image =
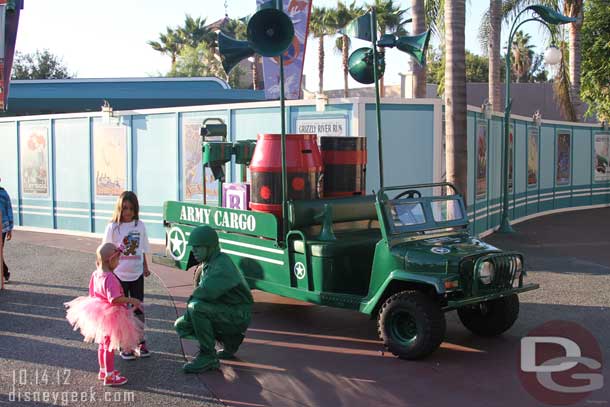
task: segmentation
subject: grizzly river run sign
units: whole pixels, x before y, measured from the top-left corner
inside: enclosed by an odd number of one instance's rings
[[[267,213],[215,207],[204,205],[171,201],[165,203],[166,222],[177,223],[195,226],[203,225],[207,225],[213,228],[230,232],[235,232],[260,236],[275,238],[277,234],[277,222],[275,216]]]

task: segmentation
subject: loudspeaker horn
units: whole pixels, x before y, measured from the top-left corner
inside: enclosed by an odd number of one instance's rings
[[[426,53],[431,34],[431,30],[429,30],[413,36],[405,36],[397,37],[392,34],[386,34],[382,36],[378,42],[378,46],[383,47],[394,47],[413,56],[419,65],[425,65]]]
[[[220,56],[221,54],[222,65],[226,73],[228,73],[242,60],[255,54],[255,52],[250,45],[249,41],[244,41],[236,40],[228,36],[221,31],[218,35],[218,45]]]
[[[219,52],[222,59],[222,63],[224,70],[228,73],[243,59],[250,57],[256,53],[266,57],[271,57],[280,55],[286,51],[293,41],[294,35],[294,28],[291,19],[283,11],[273,8],[267,8],[259,10],[249,20],[247,28],[247,41],[242,41],[236,40],[222,33],[219,34],[218,40]]]
[[[373,60],[373,48],[367,47],[356,49],[351,55],[348,60],[348,70],[353,79],[360,83],[367,84],[374,83]],[[377,64],[378,76],[380,79],[383,75],[385,67],[384,59],[379,52],[377,55]]]

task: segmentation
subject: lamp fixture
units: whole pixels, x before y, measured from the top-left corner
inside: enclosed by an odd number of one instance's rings
[[[103,124],[108,125],[118,125],[118,117],[114,117],[113,109],[108,100],[104,100],[104,104],[101,106],[102,122]]]
[[[328,97],[326,94],[322,93],[316,93],[315,97],[316,103],[316,112],[324,112],[328,103]]]
[[[552,66],[557,65],[561,62],[562,54],[559,48],[558,48],[553,44],[545,51],[544,56],[544,60],[546,65],[550,65]]]
[[[485,100],[481,106],[481,112],[484,116],[486,120],[490,120],[492,117],[492,106],[488,99],[485,99]]]
[[[538,109],[532,116],[532,119],[535,126],[540,127],[542,123],[542,115]]]

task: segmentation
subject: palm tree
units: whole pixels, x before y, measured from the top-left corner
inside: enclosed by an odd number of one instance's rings
[[[490,0],[489,17],[488,30],[489,28],[487,53],[489,58],[488,81],[488,99],[493,111],[501,111],[500,75],[501,65],[501,28],[502,6],[502,0]]]
[[[337,32],[349,24],[353,20],[362,14],[362,8],[356,6],[354,0],[348,7],[343,1],[338,1],[336,9],[332,11],[332,27],[336,33]],[[335,45],[337,50],[341,52],[342,56],[342,60],[344,80],[344,97],[349,97],[348,74],[348,56],[351,43],[349,37],[343,33],[336,39]]]
[[[209,45],[213,49],[215,49],[217,42],[217,35],[206,26],[206,19],[199,17],[195,19],[186,13],[184,24],[183,26],[178,28],[177,31],[181,38],[184,44],[196,48],[199,44],[203,42]]]
[[[324,7],[313,7],[310,18],[309,29],[312,36],[319,39],[318,48],[318,55],[319,93],[323,93],[324,60],[324,37],[330,33],[332,28],[331,27],[332,21],[330,17],[330,13],[328,9]]]
[[[171,59],[171,71],[175,70],[176,63],[176,59],[183,47],[183,44],[176,30],[175,30],[167,26],[165,35],[164,33],[159,34],[159,41],[148,41],[147,44],[151,46],[154,50],[166,55],[169,55]]]
[[[562,116],[568,120],[573,121],[578,121],[577,114],[571,93],[572,87],[568,71],[568,65],[565,61],[568,47],[565,41],[560,42],[560,49],[562,54],[562,58],[559,66],[559,70],[553,82],[554,95],[560,109]]]
[[[565,15],[576,18],[577,21],[569,24],[569,73],[571,85],[571,97],[575,110],[575,119],[578,120],[581,116],[580,85],[581,45],[581,31],[583,23],[583,0],[564,0],[563,9]]]
[[[426,30],[424,0],[411,0],[412,30],[414,34],[418,34]],[[414,86],[414,98],[426,98],[426,68],[421,66],[418,64],[413,64]]]
[[[403,27],[402,18],[406,11],[395,5],[394,0],[376,0],[366,5],[369,7],[375,7],[377,16],[377,28],[380,36],[387,33],[389,31],[396,33],[398,36],[406,33]],[[380,96],[384,98],[385,94],[384,77],[380,77]],[[383,58],[384,49],[382,47],[379,52]]]
[[[444,15],[446,60],[445,69],[445,113],[446,147],[446,177],[448,181],[454,184],[467,200],[467,160],[468,154],[467,150],[466,101],[465,47],[465,0],[445,0]]]
[[[524,34],[523,31],[518,31],[515,35],[511,49],[512,57],[512,71],[515,76],[517,84],[525,79],[527,81],[530,70],[533,61],[534,52],[533,50],[534,46],[528,43],[531,38],[530,34]]]

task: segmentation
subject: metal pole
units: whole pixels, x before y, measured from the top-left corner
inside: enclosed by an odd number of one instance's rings
[[[282,239],[285,239],[287,232],[287,221],[288,217],[287,208],[287,177],[286,156],[285,111],[284,79],[284,66],[283,55],[279,55],[280,65],[280,99],[281,121],[281,143],[282,165],[282,235]]]
[[[511,48],[514,36],[518,28],[522,25],[530,21],[537,21],[544,25],[552,32],[547,23],[537,18],[530,18],[516,25],[520,16],[526,9],[521,12],[517,17],[510,30],[506,58],[505,89],[504,131],[504,138],[502,168],[503,174],[503,196],[501,222],[497,232],[506,233],[514,233],[515,231],[510,224],[509,213],[508,215],[509,207],[508,175],[509,163],[509,144],[510,146],[509,129],[510,115],[512,104],[510,96]]]
[[[378,145],[378,159],[379,171],[380,189],[384,187],[382,142],[381,118],[380,103],[380,95],[378,79],[378,71],[377,66],[378,62],[377,55],[377,26],[376,11],[375,7],[371,7],[371,30],[373,54],[373,70],[375,86],[376,108],[376,113],[377,129],[378,133],[377,137]]]
[[[503,196],[502,215],[500,225],[498,231],[504,233],[513,233],[514,230],[510,224],[508,213],[509,199],[508,183],[509,153],[509,128],[510,114],[512,102],[510,98],[510,75],[511,67],[510,62],[511,48],[513,37],[514,22],[509,35],[509,38],[506,59],[505,88],[504,130],[504,138],[502,167],[503,173]]]

